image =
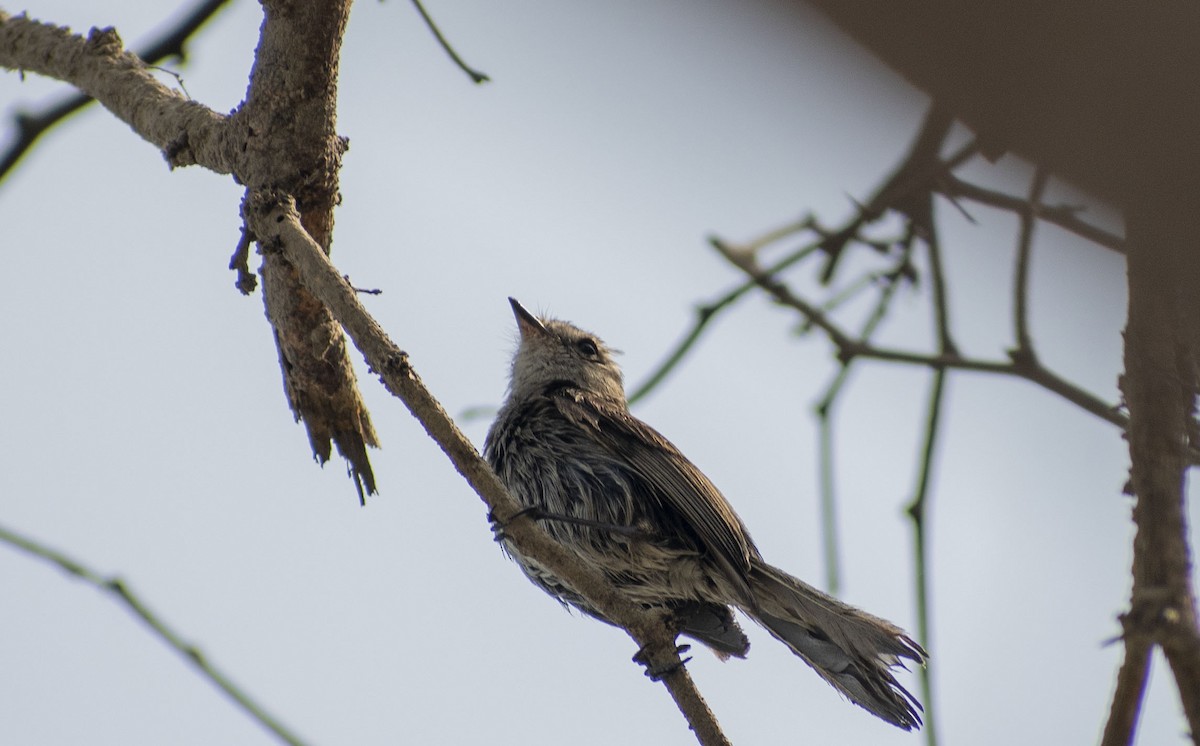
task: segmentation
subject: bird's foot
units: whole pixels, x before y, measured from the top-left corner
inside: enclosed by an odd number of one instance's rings
[[[582,526],[635,538],[648,539],[651,535],[641,527],[611,524],[578,517],[551,513],[535,506],[529,506],[518,511],[505,521],[499,521],[493,513],[489,512],[488,519],[492,525],[492,530],[498,542],[503,541],[505,537],[504,528],[518,518],[527,515],[531,520],[540,521],[553,521]]]
[[[631,659],[645,668],[645,675],[653,681],[657,682],[684,668],[686,664],[692,660],[691,655],[664,666],[657,666],[648,660],[646,647],[641,647]],[[677,656],[681,656],[692,648],[689,644],[683,644],[676,647],[675,651]]]
[[[503,542],[507,537],[504,529],[515,520],[521,516],[528,515],[533,519],[538,519],[542,513],[541,509],[534,506],[530,506],[521,509],[514,513],[506,520],[502,521],[491,511],[488,512],[487,517],[496,542]]]

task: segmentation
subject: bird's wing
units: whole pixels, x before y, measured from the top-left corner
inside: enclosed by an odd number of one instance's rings
[[[725,498],[706,476],[663,436],[628,412],[624,406],[617,406],[575,388],[563,388],[553,396],[556,407],[567,420],[586,430],[615,456],[625,461],[634,473],[641,476],[647,484],[651,498],[657,500],[666,513],[678,519],[683,529],[690,532],[726,572],[731,580],[749,596],[748,579],[752,558],[760,556],[745,527]]]

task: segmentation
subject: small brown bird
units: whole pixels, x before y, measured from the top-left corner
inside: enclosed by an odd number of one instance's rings
[[[609,578],[634,601],[671,612],[679,633],[704,643],[722,658],[746,656],[750,644],[731,613],[734,606],[764,627],[849,700],[906,731],[921,726],[920,703],[898,683],[891,670],[907,659],[922,664],[928,654],[897,626],[845,604],[765,562],[733,508],[707,477],[664,437],[628,412],[621,372],[602,340],[565,322],[538,318],[510,297],[520,332],[507,398],[487,436],[484,454],[515,498],[537,518],[552,537]],[[502,544],[534,583],[562,602],[607,622],[574,589],[517,551],[501,534]]]

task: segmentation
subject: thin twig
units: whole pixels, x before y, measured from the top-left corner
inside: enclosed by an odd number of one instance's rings
[[[930,266],[934,318],[940,355],[957,355],[957,348],[950,330],[950,315],[948,306],[949,302],[944,269],[942,262],[939,233],[932,222],[928,230],[928,235],[925,237]]]
[[[925,438],[919,462],[917,487],[908,511],[913,522],[915,566],[915,591],[918,620],[918,634],[925,645],[932,649],[929,602],[928,524],[925,519],[933,470],[933,463],[940,428],[947,373],[947,368],[934,368],[926,423]],[[949,309],[939,235],[931,214],[930,224],[926,241],[932,278],[932,303],[938,337],[939,354],[956,355],[957,351],[950,332]],[[930,663],[921,670],[921,682],[926,708],[926,723],[925,734],[927,746],[937,746],[936,709],[933,697]],[[932,196],[928,195],[929,209],[933,209]]]
[[[1034,349],[1028,329],[1028,298],[1029,268],[1034,230],[1041,213],[1041,200],[1048,178],[1046,171],[1039,167],[1034,174],[1027,203],[1029,208],[1020,213],[1020,227],[1015,261],[1016,265],[1014,275],[1014,325],[1016,341],[1014,356],[1034,356]]]
[[[829,260],[819,279],[824,284],[831,280],[845,247],[863,226],[880,218],[887,210],[892,209],[907,214],[912,221],[921,222],[923,218],[910,209],[909,198],[929,189],[929,185],[943,173],[956,167],[978,151],[977,143],[970,143],[945,161],[938,155],[954,121],[951,113],[935,105],[930,108],[914,141],[904,160],[882,184],[866,203],[859,205],[857,216],[829,239],[825,245]]]
[[[457,66],[472,79],[473,83],[480,84],[490,81],[490,77],[466,64],[449,43],[420,0],[412,0],[413,4],[440,45]]]
[[[305,742],[266,710],[213,664],[196,646],[184,640],[180,633],[170,627],[118,577],[106,577],[79,561],[41,543],[0,526],[0,541],[28,554],[57,566],[65,572],[119,600],[161,639],[251,717],[273,733],[283,742],[293,746],[304,746]]]
[[[249,269],[249,248],[254,239],[244,225],[240,233],[239,241],[231,258],[228,268],[236,272],[235,287],[244,295],[251,295],[257,287],[257,276]]]
[[[343,277],[347,283],[351,285],[355,292],[366,295],[376,295],[374,296],[382,295],[383,290],[378,288],[365,288],[354,286],[351,281],[349,275],[344,275]]]
[[[822,545],[826,579],[826,591],[837,596],[841,589],[840,531],[838,523],[835,458],[835,441],[833,429],[832,404],[831,400],[827,405],[818,409],[818,475],[819,505]],[[843,381],[850,365],[843,365],[839,370],[837,382]]]
[[[642,383],[638,385],[628,397],[628,403],[632,406],[644,398],[663,382],[686,357],[713,319],[722,311],[734,303],[756,286],[752,280],[748,280],[715,299],[696,308],[696,315],[692,325],[680,341]],[[769,244],[811,228],[812,222],[811,216],[769,231],[740,249],[754,254]],[[774,273],[782,271],[810,256],[820,247],[819,243],[811,243],[785,257],[770,267],[768,271]]]
[[[1119,253],[1125,253],[1125,242],[1123,238],[1081,220],[1078,216],[1081,208],[1067,205],[1040,205],[1039,217],[1044,220],[1099,245]],[[937,183],[937,191],[951,199],[959,197],[1021,215],[1029,209],[1029,203],[1017,197],[974,185],[947,172]]]
[[[841,583],[840,542],[836,508],[837,504],[832,409],[849,378],[853,358],[843,361],[833,379],[814,408],[818,423],[818,439],[819,503],[823,550],[825,561],[827,590],[835,595],[839,592]],[[903,248],[901,258],[894,269],[882,275],[885,281],[873,309],[864,323],[858,338],[861,343],[868,343],[890,308],[901,280],[907,276],[913,243],[911,232],[901,243]]]
[[[838,359],[863,358],[935,368],[946,368],[1017,376],[1031,381],[1059,395],[1090,413],[1123,429],[1128,425],[1128,419],[1119,409],[1057,375],[1039,363],[1024,361],[993,361],[964,357],[956,352],[940,354],[924,354],[876,346],[855,340],[817,307],[794,294],[789,288],[745,261],[718,241],[714,245],[733,264],[744,272],[780,303],[800,311],[811,323],[824,331],[837,350]],[[1192,454],[1196,458],[1200,464],[1200,454]]]
[[[947,370],[942,368],[933,371],[925,431],[924,443],[919,457],[918,480],[913,499],[907,510],[913,524],[915,567],[915,588],[918,638],[930,651],[934,648],[931,636],[927,523],[926,519],[936,446],[940,428]],[[919,674],[925,706],[925,735],[927,746],[937,746],[936,711],[933,694],[931,665],[928,661]]]

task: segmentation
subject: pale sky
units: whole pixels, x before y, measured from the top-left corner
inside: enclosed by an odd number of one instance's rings
[[[528,583],[492,542],[484,507],[414,420],[359,364],[360,381],[385,449],[371,454],[382,493],[362,509],[339,461],[319,470],[287,408],[261,297],[242,298],[226,265],[239,237],[239,186],[198,168],[169,172],[158,152],[96,106],[47,137],[0,189],[6,271],[0,275],[4,385],[0,389],[0,522],[122,578],[164,618],[284,722],[314,744],[694,744],[664,689],[645,680],[624,633],[569,613]],[[813,210],[831,224],[843,221],[905,152],[927,102],[810,12],[722,2],[430,2],[428,6],[461,54],[495,81],[477,88],[447,60],[406,1],[355,6],[343,56],[338,130],[349,138],[332,260],[356,285],[384,290],[364,300],[452,415],[501,400],[515,332],[506,297],[579,324],[621,349],[629,384],[640,382],[690,323],[693,307],[741,281],[704,241],[709,232],[742,241]],[[1093,743],[1101,732],[1121,649],[1108,645],[1129,595],[1130,499],[1121,494],[1128,458],[1118,431],[1027,382],[959,373],[952,376],[931,509],[933,653],[939,730],[945,744]],[[1,545],[0,742],[16,744],[269,744],[275,741],[107,596]],[[821,585],[813,406],[836,364],[820,335],[795,336],[796,317],[753,294],[717,322],[686,365],[635,412],[673,440],[731,499],[769,561]],[[845,598],[916,633],[909,526],[902,511],[912,492],[928,379],[927,371],[864,363],[837,411]],[[750,628],[750,659],[725,663],[698,649],[690,671],[735,744],[922,744],[847,703],[763,630]],[[1121,258],[1049,229],[1035,247],[1032,333],[1047,364],[1114,403],[1125,301]],[[1009,302],[1016,219],[973,206],[974,226],[940,202],[958,341],[966,353],[998,360],[1012,344]],[[243,97],[261,15],[258,3],[240,0],[193,40],[183,76],[190,95],[221,112]],[[141,0],[30,0],[29,15],[75,28],[114,25],[135,46],[164,22],[164,3]],[[1156,662],[1139,744],[1183,743],[1187,732],[1176,695]],[[907,292],[882,338],[892,345],[930,349],[926,299]],[[60,87],[31,75],[0,75],[4,113],[54,100]],[[968,175],[1022,192],[1029,167],[1009,159],[972,165]],[[459,421],[480,447],[487,417]]]

